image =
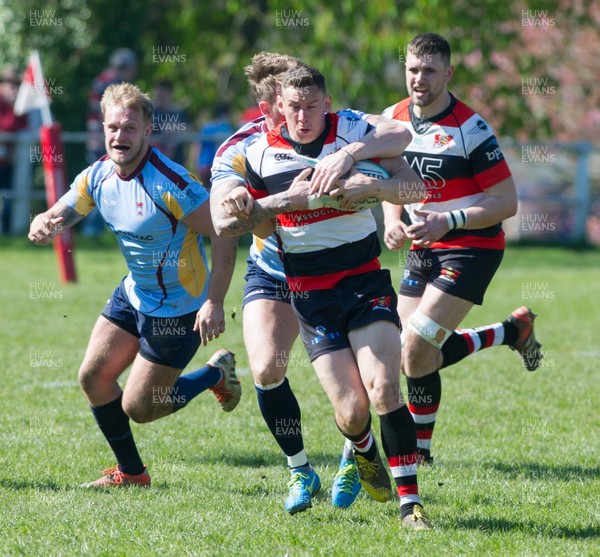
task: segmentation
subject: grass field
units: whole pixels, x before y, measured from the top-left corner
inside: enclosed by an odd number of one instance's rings
[[[484,351],[443,372],[444,392],[433,443],[435,466],[419,472],[420,490],[436,530],[410,533],[399,528],[398,503],[377,504],[363,492],[352,507],[344,511],[331,507],[329,491],[343,442],[333,423],[332,411],[299,344],[295,346],[289,377],[302,407],[306,449],[324,484],[312,510],[291,517],[282,509],[288,475],[284,461],[259,414],[242,340],[240,306],[246,248],[240,248],[239,263],[227,302],[229,318],[227,334],[193,360],[199,367],[216,348],[227,347],[236,352],[244,394],[238,410],[226,416],[210,393],[203,394],[181,413],[145,426],[133,425],[140,450],[153,476],[153,489],[92,493],[76,488],[115,462],[90,413],[75,379],[91,328],[110,293],[126,270],[123,261],[110,240],[103,246],[80,246],[77,254],[78,284],[60,285],[52,249],[31,246],[21,239],[0,242],[1,268],[0,313],[2,317],[0,415],[0,555],[194,555],[281,556],[408,555],[600,555],[600,402],[598,364],[600,353],[600,252],[544,248],[509,249],[482,308],[476,308],[465,323],[466,327],[500,320],[524,302],[539,312],[538,331],[547,356],[541,369],[531,374],[522,369],[519,357],[504,346]],[[387,253],[384,258],[398,285],[403,257]]]

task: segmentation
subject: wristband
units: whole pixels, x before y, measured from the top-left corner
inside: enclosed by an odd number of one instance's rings
[[[358,163],[357,162],[357,161],[353,155],[347,150],[343,148],[340,150],[344,151],[344,153],[350,156],[353,161],[354,164]]]
[[[459,229],[465,228],[467,221],[467,216],[464,210],[460,209],[447,212],[445,214],[447,220],[448,226],[450,230]]]

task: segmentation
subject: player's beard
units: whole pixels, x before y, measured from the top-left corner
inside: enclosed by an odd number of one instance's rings
[[[427,84],[425,94],[418,97],[416,89],[420,86],[416,85],[412,86],[409,91],[411,100],[413,105],[425,110],[429,107],[437,102],[439,102],[447,90],[445,84],[446,83],[440,83],[438,79],[435,82]]]
[[[412,96],[411,94],[413,104],[420,107],[426,107],[432,104],[439,98],[443,91],[444,90],[434,91],[428,88],[426,95],[422,97],[416,97],[413,90]]]

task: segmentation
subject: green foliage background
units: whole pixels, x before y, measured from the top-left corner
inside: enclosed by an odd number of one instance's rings
[[[456,71],[452,88],[493,124],[500,136],[541,140],[573,141],[582,136],[600,142],[597,131],[592,133],[595,118],[600,118],[600,98],[594,83],[600,71],[599,39],[600,11],[593,0],[581,0],[481,2],[425,0],[380,0],[368,2],[341,0],[326,3],[321,0],[210,0],[137,0],[119,3],[109,0],[25,0],[18,2],[0,0],[0,66],[10,62],[24,68],[30,48],[40,49],[45,75],[64,87],[64,92],[53,104],[53,112],[66,130],[83,130],[90,81],[105,67],[111,50],[124,45],[135,49],[142,61],[138,83],[147,89],[157,76],[173,78],[177,84],[176,97],[198,121],[208,118],[217,99],[231,101],[238,110],[254,102],[248,96],[242,68],[259,49],[295,54],[324,71],[337,107],[351,106],[376,113],[406,95],[400,56],[410,39],[419,32],[436,31],[447,37],[453,48]],[[522,95],[521,80],[534,77],[545,78],[558,92],[550,98]],[[153,49],[161,46],[175,48],[185,63],[153,64]],[[46,16],[62,23],[46,25],[35,23]],[[524,16],[533,22],[523,23]]]

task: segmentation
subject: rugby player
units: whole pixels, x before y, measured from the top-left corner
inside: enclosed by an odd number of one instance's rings
[[[353,163],[353,144],[370,132],[372,126],[358,115],[330,114],[331,98],[326,92],[324,76],[314,68],[298,65],[283,76],[277,107],[285,117],[285,123],[256,140],[246,151],[246,176],[254,201],[251,218],[257,234],[263,237],[272,232],[277,221],[277,235],[282,247],[285,273],[292,296],[292,307],[299,321],[301,338],[322,385],[334,408],[337,427],[352,444],[359,472],[377,477],[371,486],[373,496],[389,499],[389,478],[377,451],[377,445],[371,429],[370,404],[380,417],[382,443],[397,487],[403,524],[409,528],[426,529],[430,527],[419,498],[416,468],[416,436],[414,422],[401,397],[399,386],[400,346],[398,342],[399,320],[395,308],[396,297],[388,271],[380,268],[378,257],[381,251],[374,218],[370,210],[348,211],[332,208],[312,210],[308,208],[308,192],[324,194],[346,187],[353,177],[348,178],[342,186],[306,181],[313,170],[306,167],[305,156],[321,159],[333,153]],[[396,157],[380,160],[392,176],[380,190],[381,199],[402,203],[415,192],[415,184],[421,184],[421,200],[426,195],[423,186],[401,157],[404,145],[397,141],[395,151],[383,149],[369,156]],[[243,206],[232,206],[233,214],[243,213]]]
[[[179,410],[206,389],[211,389],[226,412],[233,411],[241,398],[241,386],[236,376],[234,355],[225,349],[217,351],[202,369],[180,376],[200,346],[222,334],[225,327],[223,301],[235,265],[235,244],[233,240],[217,238],[212,225],[207,191],[182,167],[172,162],[149,144],[153,108],[149,97],[131,83],[110,85],[103,94],[101,105],[107,154],[78,175],[70,189],[55,205],[32,221],[29,234],[30,240],[39,245],[47,244],[65,227],[72,226],[97,207],[117,239],[129,270],[108,301],[93,330],[79,374],[79,380],[98,425],[116,456],[117,466],[104,471],[101,478],[83,486],[95,488],[136,485],[150,486],[150,475],[139,454],[129,424],[130,418],[138,423],[150,422]],[[202,236],[211,237],[212,273],[209,272]],[[131,364],[131,371],[123,391],[116,380]]]
[[[244,337],[261,414],[287,460],[291,475],[285,509],[292,514],[305,510],[311,506],[312,497],[321,484],[310,464],[303,443],[300,408],[286,375],[291,350],[298,333],[298,323],[290,305],[292,294],[287,286],[276,238],[272,235],[263,240],[254,236],[250,252],[242,305]],[[282,123],[283,117],[276,105],[276,81],[289,69],[303,63],[298,58],[274,53],[262,52],[255,55],[245,71],[251,89],[264,116],[244,126],[224,142],[217,152],[212,168],[211,213],[217,233],[226,235],[239,234],[250,230],[255,226],[250,215],[252,200],[246,188],[245,155],[248,145],[258,137]],[[315,183],[319,178],[325,188],[333,181],[331,177],[347,173],[354,161],[372,156],[371,149],[387,142],[393,145],[406,131],[400,126],[380,121],[377,130],[352,145],[353,154],[337,153],[318,165],[315,172]],[[346,508],[353,502],[361,489],[351,444],[347,442],[332,488],[332,501],[335,506]],[[232,217],[236,203],[245,210],[241,219]]]
[[[406,237],[412,242],[399,292],[398,310],[403,326],[402,370],[407,377],[409,397],[408,405],[417,426],[419,463],[431,463],[431,438],[441,397],[440,369],[453,364],[479,349],[504,344],[519,352],[527,369],[533,372],[542,359],[541,346],[534,334],[534,313],[525,306],[518,308],[502,322],[481,328],[455,331],[474,305],[482,303],[484,294],[502,259],[505,245],[501,222],[517,213],[517,198],[513,178],[490,126],[476,113],[447,90],[453,75],[449,42],[439,35],[427,33],[415,37],[407,46],[406,79],[409,97],[387,108],[382,115],[402,122],[411,132],[414,138],[403,154],[411,167],[418,171],[427,186],[427,200],[406,206],[411,224],[405,224],[401,219],[402,207],[384,203],[386,245],[391,249],[400,249]]]

